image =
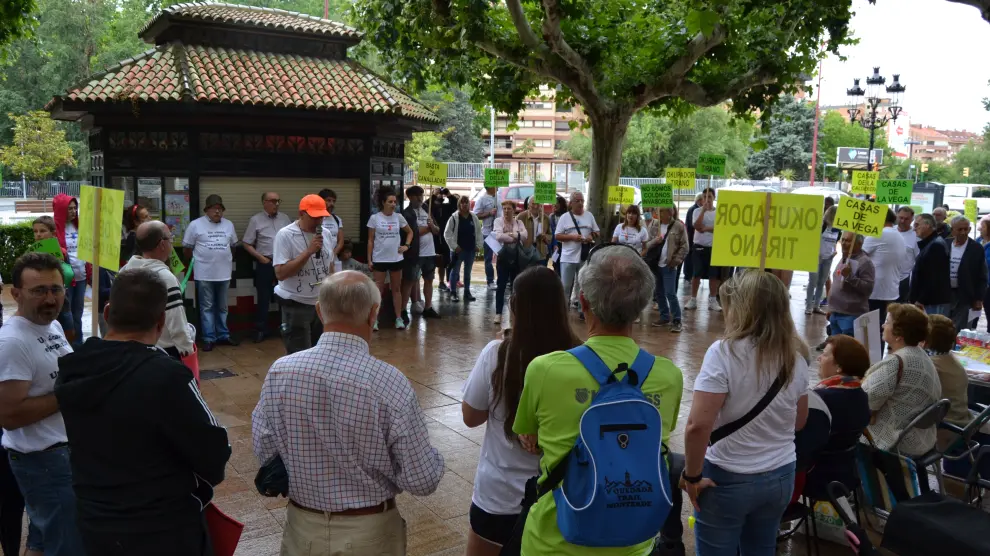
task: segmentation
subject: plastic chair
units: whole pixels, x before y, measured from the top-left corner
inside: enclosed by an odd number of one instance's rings
[[[906,436],[914,429],[925,429],[941,426],[951,406],[949,399],[942,399],[926,408],[905,426],[892,446],[890,451],[899,456],[908,457],[916,463],[919,469],[927,469],[930,465],[934,470],[939,487],[939,492],[945,492],[942,472],[940,462],[944,454],[937,449],[937,445],[921,456],[912,456],[900,453],[899,446]]]
[[[953,432],[958,436],[943,451],[943,459],[947,462],[953,462],[967,460],[970,465],[970,469],[965,478],[943,471],[944,476],[963,483],[967,486],[967,500],[978,505],[982,502],[982,493],[983,489],[990,487],[990,482],[980,477],[978,461],[981,456],[990,458],[990,450],[980,450],[989,447],[981,445],[974,437],[984,425],[990,421],[990,406],[979,404],[975,404],[982,410],[964,427],[960,427],[951,423],[943,422],[938,428]]]

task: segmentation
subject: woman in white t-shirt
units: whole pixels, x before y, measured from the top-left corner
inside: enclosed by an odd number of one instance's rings
[[[623,223],[615,228],[612,239],[613,243],[628,245],[632,247],[642,255],[645,255],[645,245],[649,238],[647,228],[643,225],[639,206],[634,204],[628,206],[625,213],[625,218]]]
[[[738,547],[745,555],[772,556],[775,552],[777,531],[781,517],[791,498],[795,473],[795,431],[803,428],[808,416],[808,348],[797,332],[790,314],[788,292],[780,279],[767,272],[748,270],[738,274],[721,289],[725,312],[725,335],[708,349],[694,387],[693,402],[685,432],[685,469],[680,482],[696,508],[696,544],[699,556],[735,554]],[[756,407],[768,394],[772,397],[768,405],[751,420],[735,430],[721,428],[737,421]],[[779,386],[777,394],[767,393]]]
[[[523,271],[514,282],[510,308],[514,330],[506,332],[506,340],[493,340],[482,351],[463,388],[462,414],[465,425],[472,428],[487,423],[475,479],[469,518],[471,527],[467,548],[467,556],[498,556],[502,547],[510,538],[519,515],[526,481],[539,474],[539,456],[527,452],[512,429],[522,390],[526,368],[534,358],[556,351],[571,349],[580,343],[568,323],[567,306],[561,281],[551,269],[538,266]]]
[[[395,212],[397,203],[395,190],[390,187],[381,187],[377,193],[377,198],[379,211],[371,216],[368,222],[368,245],[367,249],[368,265],[373,272],[374,279],[383,297],[387,294],[386,277],[387,272],[394,307],[398,308],[402,307],[402,292],[400,287],[404,262],[403,254],[408,250],[413,238],[413,232],[402,215]],[[405,323],[396,310],[395,328],[401,330],[406,328]],[[377,320],[373,330],[378,330]]]

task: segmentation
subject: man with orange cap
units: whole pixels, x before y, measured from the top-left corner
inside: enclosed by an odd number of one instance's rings
[[[331,252],[332,246],[324,245],[322,230],[323,218],[330,216],[323,198],[311,194],[303,197],[299,206],[299,218],[276,233],[272,260],[278,284],[275,288],[275,294],[281,305],[281,334],[288,354],[308,349],[316,344],[322,332],[323,327],[315,309],[322,280],[330,274],[333,268]]]

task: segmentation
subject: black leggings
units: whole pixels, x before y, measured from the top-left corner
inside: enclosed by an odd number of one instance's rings
[[[0,448],[0,546],[5,556],[16,556],[20,554],[22,522],[24,511],[24,501],[15,478],[12,473],[6,451]]]

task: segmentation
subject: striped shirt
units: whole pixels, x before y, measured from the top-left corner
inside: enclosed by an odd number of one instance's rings
[[[189,325],[186,318],[183,296],[176,277],[165,263],[159,260],[134,255],[120,271],[142,268],[155,272],[167,288],[166,315],[165,327],[157,344],[162,349],[174,348],[183,356],[191,354],[194,348],[195,332]]]
[[[409,381],[398,369],[371,356],[368,343],[357,336],[339,333],[324,333],[315,347],[279,359],[270,368],[262,388],[259,401],[252,415],[254,452],[261,463],[267,463],[277,454],[281,456],[289,475],[289,497],[300,505],[324,511],[336,512],[380,504],[403,491],[422,496],[435,492],[444,471],[444,459],[430,444],[425,418]]]

